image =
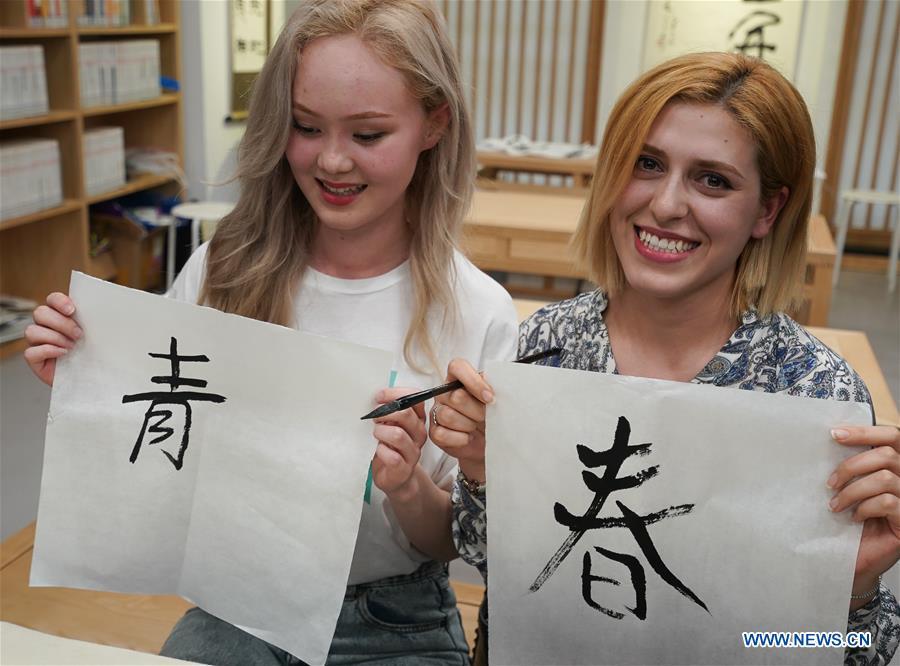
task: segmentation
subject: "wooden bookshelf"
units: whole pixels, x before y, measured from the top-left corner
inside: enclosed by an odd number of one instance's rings
[[[50,291],[67,290],[70,271],[77,270],[95,273],[99,264],[89,256],[89,205],[141,191],[165,188],[169,194],[177,192],[170,177],[151,174],[132,176],[124,186],[101,194],[88,195],[85,188],[82,157],[84,130],[103,125],[116,125],[125,128],[125,146],[151,146],[175,153],[183,164],[183,123],[180,93],[165,93],[155,98],[114,105],[82,107],[80,99],[79,70],[79,44],[86,41],[120,40],[158,38],[160,45],[160,74],[181,82],[180,23],[180,0],[159,0],[159,23],[147,24],[142,13],[142,2],[132,4],[132,25],[109,27],[80,25],[78,20],[83,8],[82,0],[68,0],[68,25],[64,27],[28,27],[26,13],[26,0],[0,0],[0,45],[40,44],[43,48],[50,110],[44,115],[0,121],[0,141],[30,138],[53,138],[59,141],[64,201],[60,205],[0,222],[0,293],[6,293],[42,302]],[[23,341],[13,341],[0,345],[0,359],[22,351]],[[110,278],[108,268],[103,268],[101,277]]]

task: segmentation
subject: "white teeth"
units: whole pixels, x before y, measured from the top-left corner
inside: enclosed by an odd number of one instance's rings
[[[672,239],[661,239],[655,235],[643,230],[639,230],[639,236],[640,240],[645,246],[655,250],[674,254],[681,253],[692,250],[699,245],[699,243]]]
[[[330,193],[341,196],[345,196],[361,192],[367,186],[363,185],[354,186],[343,188],[334,188],[327,185],[324,181],[320,181],[320,183],[325,190]]]

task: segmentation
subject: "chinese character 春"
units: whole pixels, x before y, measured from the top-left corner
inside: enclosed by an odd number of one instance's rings
[[[582,472],[583,482],[595,495],[587,510],[580,516],[574,515],[559,502],[554,505],[555,521],[571,529],[570,534],[530,586],[530,591],[536,592],[552,575],[587,531],[596,529],[625,528],[629,530],[646,561],[662,580],[708,612],[706,605],[665,564],[650,536],[648,526],[665,519],[690,513],[695,505],[689,504],[674,506],[643,516],[637,514],[620,501],[615,501],[621,515],[617,517],[598,517],[611,493],[638,487],[659,473],[659,466],[651,466],[632,476],[618,478],[619,471],[626,459],[633,455],[649,455],[651,444],[629,445],[631,426],[626,417],[619,417],[612,447],[604,451],[594,451],[583,445],[576,446],[578,457],[586,468],[606,467],[602,478],[587,470]],[[637,557],[598,547],[593,548],[597,553],[628,568],[636,598],[635,607],[627,609],[641,620],[646,620],[646,577],[643,567]],[[619,585],[618,580],[592,575],[591,554],[589,550],[584,553],[582,572],[582,597],[589,606],[615,619],[622,619],[625,614],[604,607],[593,599],[592,585],[597,582]]]

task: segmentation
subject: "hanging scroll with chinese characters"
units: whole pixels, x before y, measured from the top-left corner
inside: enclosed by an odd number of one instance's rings
[[[719,0],[712,2],[705,0],[661,0],[649,3],[643,65],[645,71],[671,58],[688,52],[709,51],[739,52],[766,60],[791,80],[794,75],[797,56],[804,0]]]
[[[783,664],[841,663],[842,650],[743,648],[742,631],[791,631],[844,632],[861,525],[829,510],[826,480],[842,458],[854,452],[831,441],[830,428],[841,423],[871,423],[869,405],[773,395],[742,390],[513,364],[489,364],[486,373],[497,396],[487,413],[487,478],[490,650],[492,665]]]
[[[359,523],[366,478],[375,447],[370,424],[354,417],[369,410],[391,367],[392,354],[337,341],[118,286],[75,273],[69,290],[85,335],[57,366],[48,420],[31,585],[62,586],[141,594],[176,594],[315,665],[325,661],[344,596]]]
[[[245,117],[248,110],[250,91],[254,80],[263,67],[269,48],[270,0],[230,0],[232,89],[231,100],[231,118]]]

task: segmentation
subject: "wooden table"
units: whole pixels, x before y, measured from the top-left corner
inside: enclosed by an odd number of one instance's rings
[[[900,428],[900,414],[865,333],[860,331],[814,327],[806,327],[809,332],[846,360],[865,382],[871,394],[877,423],[881,425],[891,425]],[[513,299],[520,322],[548,303],[543,301],[524,299]]]
[[[501,173],[553,175],[572,177],[571,186],[559,188],[562,193],[575,193],[586,194],[593,174],[596,158],[555,158],[532,155],[516,155],[499,152],[478,150],[477,155],[480,182],[487,188],[494,189],[528,190],[535,191],[546,190],[548,186],[508,183],[497,178]]]
[[[866,383],[872,397],[877,424],[900,427],[900,415],[888,385],[877,361],[866,334],[862,331],[816,327],[808,326],[807,330],[847,361]]]
[[[0,620],[30,628],[49,634],[149,653],[157,654],[174,624],[192,604],[177,596],[130,595],[64,588],[28,587],[35,529],[33,523],[0,544]],[[453,582],[467,640],[473,644],[478,608],[484,590],[482,586]]]
[[[500,271],[569,278],[587,278],[586,273],[576,267],[570,246],[585,201],[583,197],[531,192],[477,190],[473,199],[473,204],[465,222],[463,246],[471,260],[483,270]],[[824,218],[817,215],[811,220],[807,260],[805,295],[809,304],[794,317],[803,324],[826,326],[831,298],[831,278],[835,255],[835,246]]]

